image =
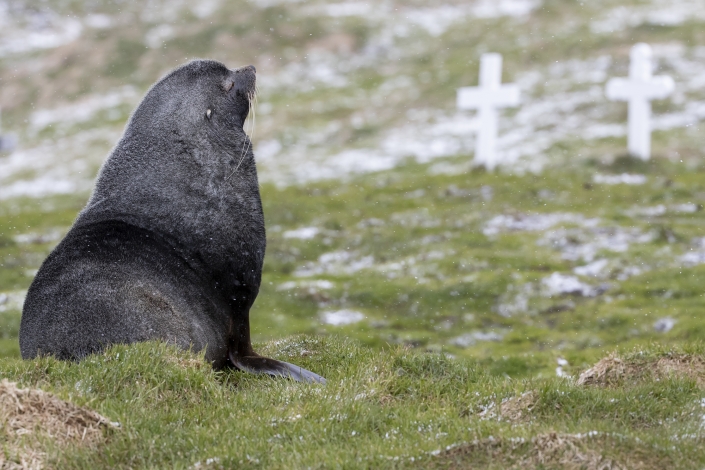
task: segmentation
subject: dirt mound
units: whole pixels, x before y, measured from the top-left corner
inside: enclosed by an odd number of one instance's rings
[[[683,354],[672,354],[662,357],[657,360],[624,360],[613,353],[597,362],[594,366],[582,373],[577,381],[577,385],[613,386],[628,380],[633,381],[648,378],[662,378],[673,376],[687,377],[696,381],[700,387],[705,388],[705,360],[698,356]]]
[[[498,407],[493,403],[478,414],[482,419],[500,419],[512,422],[525,421],[530,418],[530,413],[538,401],[537,394],[533,391],[528,391],[520,395],[512,397],[503,401]]]
[[[103,428],[118,426],[106,418],[92,411],[64,401],[51,394],[38,389],[19,389],[16,384],[3,379],[0,383],[0,438],[4,443],[3,449],[0,449],[0,469],[25,468],[41,468],[45,455],[42,451],[39,437],[48,437],[61,446],[73,443],[83,445],[94,445],[104,439]]]
[[[625,456],[624,462],[605,456],[605,448],[611,447],[609,436],[597,433],[579,434],[565,434],[552,432],[538,435],[530,439],[505,439],[487,438],[452,448],[437,455],[426,468],[464,469],[471,468],[485,468],[522,469],[520,470],[557,468],[571,470],[594,470],[649,469],[663,468],[664,461],[646,462],[639,452]]]

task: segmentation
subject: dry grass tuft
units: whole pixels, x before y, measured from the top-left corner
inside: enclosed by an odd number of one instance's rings
[[[514,422],[527,419],[530,413],[536,404],[538,399],[536,393],[532,391],[528,391],[519,396],[513,397],[503,402],[500,406],[500,416],[506,420]]]
[[[206,367],[212,367],[202,360],[198,358],[190,357],[178,357],[170,356],[166,358],[170,362],[184,369],[195,369],[197,370]]]
[[[618,381],[622,380],[627,373],[627,366],[615,353],[611,353],[608,357],[604,358],[599,361],[592,367],[583,372],[579,377],[577,383],[579,385],[598,385],[607,386],[613,384]]]
[[[512,422],[527,421],[530,417],[530,413],[538,401],[538,395],[533,391],[528,391],[518,396],[512,397],[503,401],[498,407],[493,404],[483,410],[479,415],[482,419],[501,419]]]
[[[548,465],[558,465],[562,468],[567,469],[606,470],[627,468],[610,459],[606,459],[597,451],[585,448],[585,436],[566,434],[550,433],[537,436],[531,440],[531,451],[520,461],[518,466],[531,468]]]
[[[566,470],[595,470],[650,469],[663,468],[664,461],[644,459],[639,451],[624,457],[625,461],[619,461],[604,454],[606,447],[611,447],[606,435],[590,434],[566,434],[552,432],[538,435],[530,439],[499,439],[490,437],[453,448],[440,453],[430,464],[429,468],[463,469],[470,468],[487,468],[520,469],[524,470],[558,468]]]
[[[701,388],[705,388],[705,361],[702,357],[690,355],[672,355],[672,356],[661,358],[656,364],[656,370],[660,376],[668,376],[672,375],[688,377],[695,380]]]
[[[642,361],[626,362],[613,353],[607,357],[600,360],[592,367],[581,374],[577,382],[578,385],[591,385],[607,387],[617,385],[625,380],[637,380],[647,378],[665,378],[671,376],[687,377],[696,381],[700,387],[705,388],[705,360],[698,356],[683,354],[672,354],[661,358],[655,361]]]
[[[21,468],[26,469],[42,468],[46,455],[42,450],[40,442],[45,437],[62,446],[73,444],[92,446],[103,440],[104,436],[103,429],[118,426],[97,413],[62,400],[51,394],[38,389],[18,389],[17,384],[3,379],[0,383],[0,437],[3,442],[3,448],[0,454],[0,468],[5,469]]]

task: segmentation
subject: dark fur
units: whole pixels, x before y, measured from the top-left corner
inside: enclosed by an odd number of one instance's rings
[[[102,168],[94,192],[67,235],[44,262],[28,292],[23,311],[20,332],[20,346],[23,359],[45,354],[76,361],[111,344],[161,339],[195,350],[206,348],[206,357],[218,369],[230,364],[250,372],[289,376],[299,380],[324,381],[321,377],[293,365],[257,356],[250,344],[249,311],[259,291],[266,242],[264,222],[254,157],[249,140],[243,129],[255,85],[254,67],[231,70],[215,61],[195,61],[177,69],[155,84],[135,111],[123,135]]]

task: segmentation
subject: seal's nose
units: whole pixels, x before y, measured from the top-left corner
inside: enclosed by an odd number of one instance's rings
[[[256,73],[256,69],[255,66],[251,65],[248,65],[235,70],[236,73],[240,73],[247,72]]]

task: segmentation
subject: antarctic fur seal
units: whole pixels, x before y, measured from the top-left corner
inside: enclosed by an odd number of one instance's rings
[[[256,355],[250,341],[249,313],[259,291],[266,242],[264,220],[252,145],[243,128],[255,91],[256,71],[252,65],[233,70],[216,61],[196,60],[172,71],[152,87],[132,115],[123,134],[101,169],[93,194],[68,233],[42,265],[30,287],[23,308],[19,338],[22,357],[26,359],[45,354],[76,361],[111,344],[159,339],[197,350],[206,349],[205,356],[217,369],[231,365],[244,371],[290,377],[299,381],[326,382],[319,375],[288,363]]]

